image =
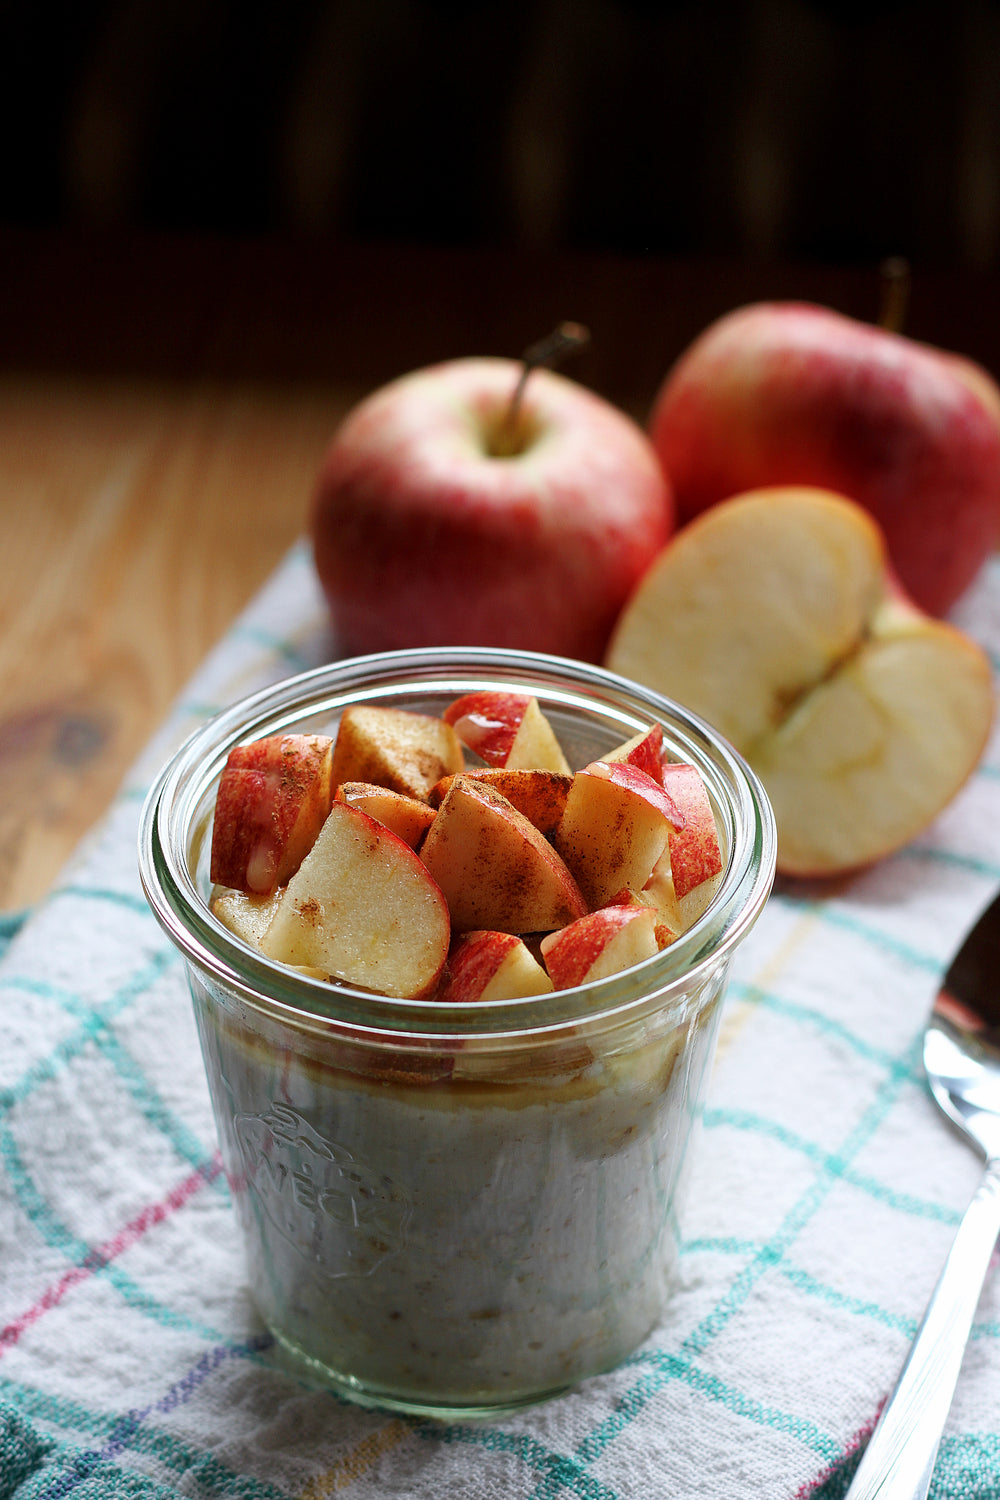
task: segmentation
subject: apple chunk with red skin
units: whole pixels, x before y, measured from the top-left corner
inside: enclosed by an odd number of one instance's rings
[[[358,807],[389,828],[413,848],[417,848],[435,816],[434,808],[428,803],[374,783],[354,781],[340,783],[335,792],[335,799]]]
[[[649,730],[640,732],[601,757],[602,760],[610,762],[626,762],[641,769],[662,785],[663,781],[662,760],[662,727],[656,723]]]
[[[657,397],[649,423],[650,436],[674,488],[682,522],[726,498],[758,488],[794,484],[825,488],[848,496],[868,509],[883,529],[893,567],[909,597],[923,610],[942,615],[967,587],[1000,537],[1000,391],[986,371],[972,362],[812,304],[761,303],[737,309],[711,324],[678,359]]]
[[[515,807],[486,783],[471,777],[456,776],[422,845],[420,856],[447,898],[454,930],[493,929],[517,934],[550,930],[561,926],[586,912],[588,906],[568,869],[551,845]]]
[[[723,868],[722,853],[715,818],[704,782],[696,767],[687,763],[663,762],[660,767],[664,788],[684,816],[681,827],[671,827],[667,846],[643,888],[643,897],[652,900],[670,926],[677,931],[686,931],[706,909],[721,883]]]
[[[535,697],[489,691],[468,693],[452,703],[444,710],[443,719],[453,726],[461,742],[491,766],[513,770],[537,769],[568,775],[570,768],[556,736]]]
[[[287,886],[259,946],[266,956],[287,964],[310,966],[351,984],[399,998],[420,998],[433,992],[446,961],[451,935],[447,903],[426,866],[405,842],[358,807],[335,801],[314,845]]]
[[[643,905],[613,904],[592,912],[542,939],[541,952],[550,978],[555,989],[564,989],[613,975],[656,955],[661,946],[657,936],[657,915],[651,908]]]
[[[660,784],[644,771],[628,762],[594,761],[575,775],[553,843],[576,878],[590,909],[602,907],[624,887],[637,892],[643,887],[667,845],[670,830],[683,824],[682,813]]]
[[[553,985],[547,973],[535,959],[520,936],[492,930],[478,930],[464,933],[454,941],[449,957],[447,977],[438,990],[434,1000],[454,1004],[467,1004],[528,997],[552,992]]]
[[[327,736],[291,734],[267,737],[232,748],[218,786],[213,826],[210,878],[216,884],[265,896],[289,879],[310,848],[329,811],[332,793],[331,739]]]
[[[454,360],[401,377],[361,401],[335,433],[318,477],[309,520],[317,571],[346,653],[431,645],[476,645],[527,649],[598,661],[621,606],[672,530],[670,491],[647,435],[623,412],[577,383],[542,368],[532,371],[512,427],[506,417],[523,369],[518,361],[486,358]]]
[[[824,875],[861,868],[909,841],[930,823],[964,784],[985,748],[994,706],[990,664],[981,649],[961,632],[924,614],[907,601],[889,575],[882,535],[868,513],[844,497],[821,491],[788,487],[732,498],[691,521],[655,563],[623,613],[608,653],[608,667],[679,701],[714,724],[758,771],[774,808],[778,832],[778,868],[787,874]]]

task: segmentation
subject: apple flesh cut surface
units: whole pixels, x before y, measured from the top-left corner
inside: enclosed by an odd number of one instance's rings
[[[656,397],[649,425],[650,436],[674,488],[679,519],[685,522],[721,500],[759,488],[793,484],[828,489],[854,499],[871,513],[884,531],[892,565],[907,595],[924,611],[943,615],[967,587],[1000,537],[1000,391],[985,370],[968,360],[812,304],[760,303],[737,309],[711,324],[677,361]]]
[[[628,416],[584,387],[545,369],[533,369],[512,426],[507,416],[523,365],[506,359],[461,359],[411,373],[362,400],[335,433],[317,481],[309,523],[317,571],[346,653],[428,645],[481,645],[528,649],[599,661],[621,606],[672,530],[670,490],[646,434]]]
[[[446,708],[443,717],[455,730],[461,742],[490,765],[511,770],[524,769],[546,770],[567,775],[570,769],[554,731],[534,697],[485,691],[464,695]]]
[[[681,811],[655,779],[629,762],[596,761],[575,775],[553,842],[578,883],[590,909],[602,907],[622,888],[641,891],[667,844],[671,826],[683,822]]]
[[[374,705],[353,705],[343,711],[334,745],[331,776],[335,788],[346,782],[364,781],[376,783],[404,795],[426,800],[434,784],[446,775],[460,772],[465,765],[461,744],[452,727],[434,716]]]
[[[375,783],[352,781],[343,783],[336,788],[335,799],[358,807],[386,826],[412,848],[417,848],[435,816],[433,807],[428,803],[411,796],[407,796]]]
[[[587,906],[574,879],[555,850],[524,815],[483,780],[458,775],[444,799],[421,848],[420,856],[446,898],[455,930],[493,929],[517,934],[550,930],[562,926],[586,912]]]
[[[723,501],[688,525],[655,563],[624,611],[609,650],[606,665],[681,702],[714,724],[758,771],[773,804],[778,830],[778,866],[785,874],[826,875],[865,866],[909,841],[930,823],[964,784],[983,752],[993,715],[992,670],[982,650],[961,632],[918,611],[902,594],[888,571],[883,537],[868,513],[842,496],[807,488],[779,487]]]
[[[211,878],[213,883],[266,896],[290,878],[313,843],[329,811],[332,793],[331,739],[325,736],[291,734],[264,738],[232,749],[221,777],[216,800],[211,853]]]
[[[288,884],[259,946],[265,955],[280,962],[319,969],[350,984],[400,998],[420,998],[433,992],[446,961],[450,940],[449,906],[423,862],[402,839],[357,807],[335,800],[313,847]]]
[[[210,903],[213,914],[232,932],[249,946],[259,948],[284,892],[278,889],[267,895],[259,895],[236,889],[223,889],[216,892]]]
[[[489,768],[485,769],[473,768],[461,774],[487,784],[504,797],[544,835],[550,837],[561,819],[572,782],[572,776],[544,770],[514,770]],[[456,778],[447,776],[433,788],[430,800],[432,807],[438,807]]]

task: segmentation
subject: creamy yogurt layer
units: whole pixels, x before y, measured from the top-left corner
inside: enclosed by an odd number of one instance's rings
[[[421,1406],[500,1407],[539,1397],[620,1362],[653,1330],[665,1307],[676,1260],[681,1181],[715,1037],[723,973],[712,971],[699,992],[686,994],[678,1012],[600,1034],[583,1046],[577,1036],[519,1053],[491,1039],[466,1043],[461,1051],[416,1052],[410,1076],[398,1050],[361,1048],[351,1039],[297,1035],[254,1019],[254,1031],[195,983],[196,1009],[226,1166],[244,1232],[253,1293],[266,1320],[278,1337],[349,1392]]]

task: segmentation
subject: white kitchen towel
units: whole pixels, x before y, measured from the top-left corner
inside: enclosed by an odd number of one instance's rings
[[[135,873],[140,800],[163,759],[201,719],[251,689],[327,658],[335,651],[305,545],[297,547],[204,665],[105,817],[47,899],[21,924],[7,920],[0,979],[0,1500],[180,1496],[305,1500],[341,1494],[385,1500],[650,1500],[831,1500],[841,1494],[901,1364],[981,1166],[935,1109],[920,1072],[920,1033],[940,975],[959,939],[1000,884],[1000,741],[996,736],[967,788],[926,833],[901,853],[849,881],[779,887],[735,962],[693,1182],[679,1284],[663,1325],[624,1366],[553,1401],[506,1419],[448,1426],[355,1408],[281,1370],[246,1290],[242,1257],[220,1161],[182,964],[148,911]],[[938,1498],[1000,1497],[1000,1276],[984,1292],[931,1491]],[[958,623],[1000,657],[1000,563],[993,561],[954,615]]]

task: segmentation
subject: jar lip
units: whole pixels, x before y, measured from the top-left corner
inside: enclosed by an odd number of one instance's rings
[[[671,989],[685,994],[696,977],[734,947],[754,923],[770,892],[775,870],[776,842],[773,813],[760,781],[739,754],[701,718],[663,696],[603,668],[562,657],[493,648],[457,647],[388,652],[337,660],[263,688],[214,715],[188,737],[162,769],[144,801],[139,830],[139,870],[146,896],[160,925],[189,962],[249,1006],[302,1029],[329,1029],[340,1022],[375,1036],[477,1037],[546,1032],[584,1023],[607,1024],[650,1003],[669,1004]],[[510,688],[519,684],[545,697],[551,705],[590,710],[624,726],[660,722],[670,743],[699,765],[719,810],[728,818],[729,862],[719,889],[703,916],[661,953],[626,971],[576,987],[524,999],[454,1004],[388,997],[298,974],[246,946],[212,914],[191,870],[191,848],[215,784],[232,746],[265,733],[287,732],[309,714],[333,716],[350,702],[394,701],[423,693],[457,696],[478,686]]]

